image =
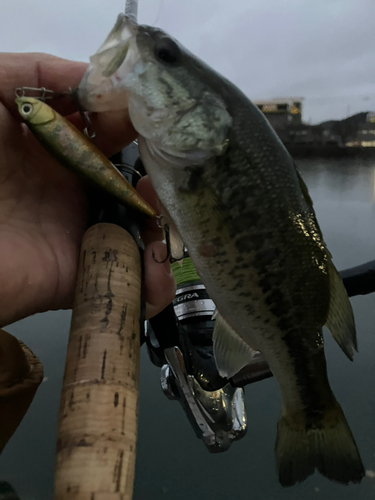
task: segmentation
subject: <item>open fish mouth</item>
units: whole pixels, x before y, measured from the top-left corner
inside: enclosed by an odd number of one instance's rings
[[[128,105],[126,90],[120,83],[134,62],[134,50],[130,49],[136,45],[135,41],[138,29],[138,25],[123,14],[119,14],[115,25],[106,39],[94,55],[90,57],[90,63],[81,81],[77,90],[79,101],[84,108],[95,112],[126,109]],[[115,92],[117,99],[112,99]]]

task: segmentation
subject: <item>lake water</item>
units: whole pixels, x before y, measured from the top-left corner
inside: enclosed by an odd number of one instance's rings
[[[140,411],[138,448],[134,500],[185,500],[189,499],[242,500],[319,500],[337,498],[344,500],[375,498],[375,295],[351,298],[357,325],[359,352],[355,357],[354,363],[350,363],[330,337],[326,334],[326,354],[331,385],[342,406],[357,442],[368,475],[360,485],[343,486],[330,482],[317,473],[299,485],[284,490],[278,483],[275,469],[274,448],[276,426],[281,406],[280,395],[274,378],[246,387],[246,405],[248,417],[248,432],[244,439],[234,443],[228,452],[212,456],[195,436],[179,404],[166,398],[161,391],[159,381],[159,370],[151,364],[143,348],[141,358]],[[6,329],[23,340],[36,354],[44,364],[46,380],[41,386],[27,415],[0,458],[0,481],[8,481],[17,492],[21,500],[52,500],[56,427],[70,316],[69,312],[60,311],[31,317]],[[352,160],[316,160],[298,162],[315,204],[316,211],[324,236],[338,269],[354,266],[375,258],[375,160]]]

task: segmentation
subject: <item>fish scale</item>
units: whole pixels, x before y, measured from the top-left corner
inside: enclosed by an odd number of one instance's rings
[[[130,118],[139,135],[140,155],[156,192],[188,249],[197,271],[217,309],[213,338],[215,359],[221,376],[231,377],[250,361],[254,349],[260,350],[266,359],[281,389],[283,405],[277,428],[275,451],[280,483],[287,486],[303,480],[317,469],[328,478],[342,483],[359,482],[365,474],[358,450],[343,413],[332,392],[328,382],[322,332],[324,323],[350,360],[356,346],[355,325],[350,302],[323,240],[308,191],[292,159],[259,109],[235,86],[159,29],[135,24],[121,15],[112,33],[107,55],[105,42],[89,66],[78,90],[82,105],[91,111],[104,110],[97,96],[105,95],[106,110],[128,108]],[[105,78],[105,61],[106,56],[113,72],[111,79]],[[121,33],[127,34],[126,51]],[[94,63],[101,56],[101,65]]]

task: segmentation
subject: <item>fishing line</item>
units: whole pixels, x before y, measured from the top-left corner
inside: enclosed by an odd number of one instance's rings
[[[151,25],[152,26],[154,27],[158,21],[161,13],[164,1],[165,0],[160,0],[159,2],[159,6],[156,18]]]
[[[130,164],[126,163],[114,163],[114,165],[118,170],[118,167],[121,167],[121,170],[128,171],[126,172],[132,174],[136,174],[139,178],[140,179],[143,177],[141,173],[137,170]]]
[[[197,273],[193,263],[191,257],[185,257],[182,262],[182,266],[177,262],[171,263],[171,268],[175,278],[177,286],[191,282],[201,281]]]
[[[126,0],[125,7],[125,16],[127,16],[133,23],[137,23],[138,11],[138,0]]]

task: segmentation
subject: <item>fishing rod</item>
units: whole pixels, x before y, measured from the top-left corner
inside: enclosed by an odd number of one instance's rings
[[[95,201],[92,206],[90,225],[84,236],[81,248],[62,393],[58,429],[54,500],[110,498],[114,500],[128,500],[132,499],[136,451],[140,335],[144,320],[144,311],[141,301],[141,281],[142,274],[141,253],[143,249],[139,233],[140,215],[131,209],[123,206],[94,190],[90,198]],[[130,183],[134,183],[133,172],[119,166],[120,171]],[[117,163],[124,163],[121,154],[111,159]]]
[[[364,295],[375,292],[375,260],[373,260],[358,266],[346,269],[339,272],[342,279],[345,287],[349,296]]]
[[[103,494],[119,500],[130,499],[132,495],[136,449],[140,332],[144,317],[141,298],[142,258],[143,245],[139,232],[141,217],[157,215],[154,210],[133,188],[135,170],[126,168],[122,172],[84,135],[62,116],[50,108],[43,100],[27,96],[28,89],[20,88],[15,100],[20,114],[32,133],[61,164],[90,181],[92,190],[89,196],[91,211],[89,227],[82,239],[61,399],[57,443],[54,500],[83,500]],[[112,160],[122,164],[121,157]]]
[[[114,500],[131,500],[133,491],[137,436],[140,339],[144,318],[142,295],[142,256],[143,246],[139,231],[140,215],[127,206],[122,205],[95,189],[90,196],[92,207],[89,227],[83,238],[81,247],[60,407],[57,442],[54,500],[98,500],[110,498]],[[137,0],[126,0],[126,15],[137,22]],[[132,186],[134,182],[134,171],[118,168],[120,172]],[[121,156],[112,158],[113,162],[123,163]]]

